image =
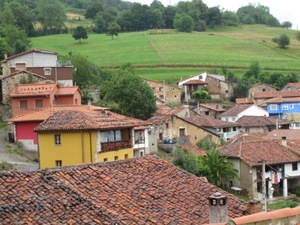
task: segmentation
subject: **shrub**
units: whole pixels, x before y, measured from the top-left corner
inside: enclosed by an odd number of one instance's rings
[[[295,189],[295,193],[297,197],[300,197],[300,186],[297,186]]]

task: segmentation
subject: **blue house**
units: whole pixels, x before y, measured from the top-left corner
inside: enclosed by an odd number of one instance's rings
[[[295,118],[298,118],[300,114],[300,97],[288,98],[282,98],[278,97],[280,98],[273,98],[266,101],[267,105],[267,110],[269,114],[269,117],[275,117],[281,119],[295,120]]]

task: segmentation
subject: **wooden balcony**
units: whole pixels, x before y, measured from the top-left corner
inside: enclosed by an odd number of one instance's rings
[[[109,142],[101,143],[101,151],[103,152],[119,150],[125,149],[132,148],[132,143],[128,140],[123,140],[125,141],[121,141]]]

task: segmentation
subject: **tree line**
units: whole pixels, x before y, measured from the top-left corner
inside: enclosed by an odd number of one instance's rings
[[[85,19],[91,20],[93,25],[87,28],[89,32],[102,33],[106,33],[112,37],[120,31],[127,32],[148,30],[149,29],[177,29],[184,32],[199,31],[205,31],[207,27],[224,26],[236,26],[240,24],[265,24],[271,26],[281,26],[289,28],[293,25],[287,21],[281,24],[274,16],[270,14],[268,7],[261,5],[254,5],[250,4],[240,8],[235,12],[226,10],[222,10],[218,7],[208,7],[202,0],[182,1],[175,6],[164,6],[159,0],[154,0],[149,6],[138,3],[134,3],[118,0],[37,0],[33,1],[29,0],[0,0],[0,61],[5,53],[10,55],[22,52],[30,48],[30,37],[71,32],[65,24],[67,19],[66,14],[67,11],[77,12],[85,17]]]

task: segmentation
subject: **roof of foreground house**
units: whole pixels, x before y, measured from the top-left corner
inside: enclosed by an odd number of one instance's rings
[[[257,166],[262,164],[262,160],[266,160],[267,164],[271,165],[278,164],[282,164],[296,162],[300,162],[300,156],[295,153],[287,147],[282,145],[280,141],[274,140],[267,140],[263,139],[261,133],[257,134],[247,133],[241,133],[226,143],[226,145],[220,148],[221,154],[227,157],[239,158],[243,161],[248,165],[252,167],[253,166]]]
[[[254,103],[253,99],[247,98],[248,97],[244,98],[236,98],[235,100],[236,104],[254,104]]]
[[[298,91],[271,91],[267,92],[258,92],[254,93],[253,99],[268,99],[276,97],[285,97],[283,98],[290,97],[298,97],[300,96],[300,92]]]
[[[126,128],[145,125],[146,127],[147,123],[146,122],[138,119],[125,116],[116,113],[110,112],[99,113],[95,112],[90,112],[71,110],[61,110],[56,112],[51,116],[38,125],[34,130],[38,132],[41,131],[52,131],[61,130],[59,131],[74,130],[104,129],[121,128]]]
[[[236,121],[236,123],[242,127],[260,127],[267,126],[286,125],[290,124],[290,122],[286,120],[283,120],[271,117],[259,116],[243,116]]]
[[[7,122],[21,122],[38,121],[42,121],[46,119],[55,113],[55,112],[63,110],[72,110],[81,111],[92,112],[94,111],[99,113],[107,111],[109,111],[109,108],[102,107],[90,105],[56,105],[54,106],[49,106],[39,110],[20,115],[7,119]]]
[[[204,224],[209,222],[209,216],[208,197],[217,192],[228,197],[228,217],[233,218],[249,215],[247,205],[236,197],[207,182],[206,178],[196,177],[155,156],[147,156],[143,157],[121,161],[92,164],[28,172],[12,171],[0,173],[0,190],[4,190],[0,196],[0,218],[3,224],[13,224],[17,221],[26,224],[102,224],[108,225],[115,224],[123,225],[128,224],[150,225],[163,224]]]
[[[223,112],[226,110],[218,103],[201,103],[198,105],[202,108],[201,111],[202,111],[206,109],[206,111],[211,110],[217,112]],[[198,106],[194,106],[193,109],[193,111],[197,112]]]

